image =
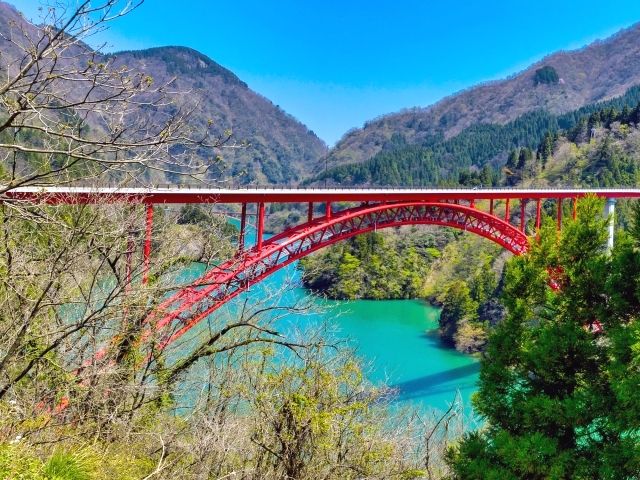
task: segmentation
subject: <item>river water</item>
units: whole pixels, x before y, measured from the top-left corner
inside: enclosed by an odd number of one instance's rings
[[[353,347],[365,366],[368,378],[376,384],[384,382],[398,391],[394,401],[397,406],[414,406],[426,413],[434,409],[444,410],[459,394],[465,406],[466,414],[471,413],[470,397],[475,389],[478,376],[479,365],[477,359],[459,353],[442,345],[437,334],[439,309],[418,300],[369,301],[365,300],[343,302],[326,300],[312,295],[300,286],[301,273],[294,264],[277,272],[259,284],[252,286],[249,292],[241,295],[214,314],[222,321],[224,317],[233,318],[245,302],[252,305],[260,304],[260,308],[268,306],[290,306],[302,301],[310,304],[312,310],[301,313],[288,313],[277,320],[278,328],[288,334],[314,328],[321,322],[329,323],[332,330],[331,335]],[[203,266],[195,264],[189,271],[187,277],[195,278],[203,272]]]

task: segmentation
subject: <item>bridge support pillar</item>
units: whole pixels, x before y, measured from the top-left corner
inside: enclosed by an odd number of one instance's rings
[[[245,243],[246,218],[247,216],[247,204],[242,202],[241,211],[240,228],[238,242],[238,253],[242,253],[244,251]]]
[[[526,209],[527,200],[522,199],[521,201],[520,199],[520,231],[524,232],[525,231]]]
[[[311,222],[313,219],[313,202],[309,202],[308,205],[308,222]]]
[[[504,221],[508,223],[510,223],[510,199],[508,198],[506,199],[505,210],[505,214]]]
[[[264,202],[258,203],[257,228],[257,242],[256,240],[257,249],[260,250],[263,244],[264,220],[265,214],[265,206]]]
[[[493,215],[494,213],[494,200],[492,199],[490,199],[489,207],[490,215]]]
[[[331,202],[326,202],[326,217],[328,220],[332,218],[332,213]]]
[[[127,250],[125,256],[126,260],[125,281],[125,292],[128,293],[131,288],[132,275],[133,267],[132,268],[133,260],[133,254],[135,250],[135,242],[133,237],[133,233],[130,229],[128,233],[127,246]]]
[[[611,251],[614,245],[615,221],[615,209],[616,199],[612,198],[607,198],[605,210],[608,220],[608,233],[607,250]]]
[[[150,265],[150,259],[152,244],[153,213],[153,204],[147,203],[145,206],[146,211],[145,234],[145,238],[143,252],[143,276],[142,280],[143,284],[147,284],[148,280]]]
[[[536,232],[538,232],[540,228],[541,224],[541,199],[537,199],[536,206],[536,221],[535,226]]]
[[[572,200],[572,216],[573,220],[576,220],[577,216],[577,201],[578,201],[577,197],[574,197]]]
[[[562,198],[557,198],[557,229],[560,230],[562,225]]]

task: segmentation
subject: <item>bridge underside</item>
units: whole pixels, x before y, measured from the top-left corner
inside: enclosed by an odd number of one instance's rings
[[[259,209],[257,245],[247,251],[239,251],[237,256],[210,270],[192,285],[179,291],[162,303],[153,315],[154,328],[163,329],[171,325],[173,333],[164,338],[163,346],[173,342],[216,310],[254,284],[287,265],[315,251],[350,237],[379,229],[409,225],[437,225],[454,228],[477,234],[494,242],[517,255],[524,253],[529,247],[523,221],[520,229],[490,213],[456,203],[434,202],[397,202],[361,206],[333,213],[329,204],[325,216],[308,221],[263,241],[261,219],[264,212]],[[243,224],[241,238],[245,228]]]

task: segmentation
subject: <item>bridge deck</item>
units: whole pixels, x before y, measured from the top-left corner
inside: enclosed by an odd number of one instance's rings
[[[623,188],[607,189],[454,189],[368,188],[364,189],[350,188],[295,189],[277,188],[237,188],[239,189],[174,187],[168,188],[50,187],[45,188],[33,187],[14,188],[2,195],[6,198],[32,200],[42,198],[52,203],[67,203],[72,199],[78,202],[95,203],[103,201],[130,201],[146,203],[236,203],[271,202],[286,203],[319,202],[412,201],[518,199],[576,198],[592,193],[605,198],[640,198],[640,189]]]

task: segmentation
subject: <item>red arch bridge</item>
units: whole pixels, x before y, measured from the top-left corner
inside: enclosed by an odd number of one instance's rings
[[[240,229],[238,250],[235,256],[208,271],[191,285],[176,292],[162,302],[153,314],[155,328],[173,327],[163,344],[171,343],[231,299],[279,269],[317,250],[353,236],[378,229],[408,225],[439,225],[471,232],[491,240],[517,255],[527,252],[529,241],[526,230],[528,220],[533,221],[530,230],[537,231],[540,226],[542,202],[549,200],[554,202],[558,228],[561,228],[564,205],[570,203],[572,213],[575,218],[577,199],[591,193],[606,199],[606,212],[609,216],[609,248],[613,245],[613,217],[615,201],[621,198],[640,198],[640,189],[414,189],[271,189],[109,188],[51,187],[47,188],[19,188],[8,191],[3,196],[11,200],[38,201],[55,204],[121,202],[144,205],[146,209],[146,224],[143,251],[143,282],[147,281],[151,253],[151,240],[154,205],[173,204],[235,204],[240,206]],[[304,222],[264,239],[266,204],[306,204],[307,216]],[[245,235],[249,216],[255,217],[256,243],[249,247],[245,246]]]

